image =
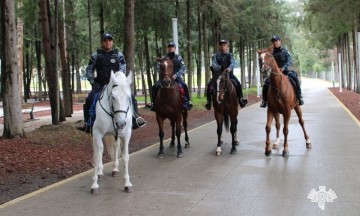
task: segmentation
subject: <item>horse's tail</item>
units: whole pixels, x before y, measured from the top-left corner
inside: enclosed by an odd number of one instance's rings
[[[225,128],[228,133],[229,131],[229,121],[230,123],[229,118],[229,114],[225,111],[223,115],[224,119]]]

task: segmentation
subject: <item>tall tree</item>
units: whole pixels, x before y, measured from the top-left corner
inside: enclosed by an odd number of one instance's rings
[[[126,60],[127,64],[127,75],[130,71],[134,72],[135,53],[134,52],[135,44],[134,37],[135,39],[134,20],[134,14],[135,0],[124,0],[124,24],[125,28],[124,45],[124,56]],[[133,83],[133,89],[136,94],[136,85],[134,81]]]
[[[192,91],[192,87],[193,83],[192,84],[193,77],[193,73],[192,54],[192,39],[191,34],[192,24],[191,20],[192,18],[191,9],[191,5],[190,0],[188,0],[186,1],[187,25],[186,29],[187,35],[187,51],[188,69],[187,71],[188,75],[188,82],[189,96],[191,100]]]
[[[19,73],[18,62],[17,55],[18,57],[17,42],[16,32],[15,15],[15,6],[13,0],[2,0],[1,3],[2,26],[3,38],[3,43],[4,69],[1,82],[4,87],[3,97],[4,125],[3,138],[25,137],[21,109],[21,101],[19,91],[19,81],[18,77]]]
[[[54,22],[55,18],[51,16],[50,9],[50,5],[49,0],[39,0],[40,4],[40,19],[42,30],[42,39],[44,51],[45,63],[45,70],[47,81],[49,88],[49,94],[51,110],[52,118],[52,124],[56,125],[59,123],[60,117],[59,89],[57,70],[56,49],[57,51],[56,40],[56,26]],[[55,10],[56,12],[57,4],[57,0],[54,1]]]

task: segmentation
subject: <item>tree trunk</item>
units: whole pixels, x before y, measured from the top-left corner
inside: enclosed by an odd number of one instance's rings
[[[23,19],[21,16],[18,16],[17,19],[17,41],[18,57],[17,55],[18,60],[18,64],[19,74],[18,72],[19,78],[19,90],[20,98],[23,98],[25,99],[23,92],[23,88],[22,84],[23,76],[24,67],[23,62],[24,62],[23,57]],[[17,3],[18,10],[21,11],[22,5],[22,0],[18,0]],[[23,101],[22,99],[20,100]]]
[[[147,81],[149,88],[150,95],[152,95],[152,87],[153,83],[152,85],[151,72],[150,70],[151,66],[150,61],[149,48],[147,35],[144,35],[144,39],[145,53],[146,69]]]
[[[198,34],[198,48],[197,73],[197,98],[201,98],[201,87],[202,63],[202,34],[201,15],[201,5],[199,0],[197,10],[198,15],[197,18]]]
[[[4,69],[2,77],[3,95],[4,128],[3,133],[3,138],[15,138],[24,137],[25,135],[23,124],[21,109],[21,100],[19,92],[19,81],[18,76],[19,72],[17,55],[18,57],[18,51],[16,46],[17,42],[16,35],[15,12],[14,0],[2,0],[1,3],[1,12],[2,20],[1,18],[3,33],[3,45]]]
[[[191,101],[192,93],[192,88],[193,82],[192,84],[193,74],[192,53],[192,48],[191,29],[192,22],[191,21],[192,17],[191,12],[191,5],[190,0],[187,0],[186,4],[187,6],[187,31],[187,51],[188,67],[188,71],[187,69],[188,75],[188,81],[189,97],[191,98],[189,98]]]
[[[91,12],[91,0],[88,0],[88,9],[87,7],[88,11],[87,9],[88,17],[88,27],[89,29],[88,28],[89,34],[89,55],[93,54],[92,53],[92,27]]]
[[[45,61],[45,69],[46,77],[49,88],[49,94],[51,110],[52,118],[52,124],[57,125],[59,122],[60,107],[59,104],[58,83],[56,53],[56,30],[54,30],[54,26],[57,26],[51,21],[51,17],[49,9],[50,7],[48,0],[40,0],[40,13],[42,32],[42,38],[44,51]],[[57,6],[57,0],[55,0],[55,9]]]
[[[65,9],[64,4],[63,2],[62,7],[63,9],[61,14],[62,14],[61,18],[57,20],[58,27],[59,47],[60,58],[61,66],[62,86],[62,90],[64,113],[65,117],[71,117],[72,111],[71,101],[72,99],[71,95],[70,74],[68,70],[66,46],[66,41],[65,34],[66,36],[65,27]]]
[[[99,0],[99,15],[100,31],[100,38],[99,36],[100,40],[99,40],[100,42],[102,34],[104,34],[105,30],[104,32],[104,3],[103,1],[105,0]]]
[[[135,58],[134,49],[134,40],[135,36],[134,23],[134,12],[135,0],[125,0],[124,3],[124,25],[125,29],[124,42],[124,56],[127,63],[126,66],[126,74],[130,74],[129,73],[131,70],[134,74],[134,60],[135,62],[134,56]],[[133,92],[136,92],[136,85],[133,81],[132,86]]]
[[[203,31],[202,29],[203,37],[204,57],[205,73],[206,86],[205,87],[204,96],[206,96],[207,86],[207,82],[211,79],[210,68],[210,61],[209,48],[207,30],[207,25],[206,18],[207,20],[206,12],[203,13],[202,25]]]

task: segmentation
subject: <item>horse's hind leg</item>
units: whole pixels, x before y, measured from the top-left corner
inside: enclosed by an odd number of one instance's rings
[[[99,194],[99,186],[98,184],[99,176],[104,174],[102,172],[103,167],[102,163],[103,145],[102,140],[98,134],[94,133],[93,136],[93,149],[94,153],[93,154],[94,170],[94,174],[92,178],[93,181],[91,187],[91,194]]]
[[[239,145],[239,141],[237,139],[237,124],[238,122],[236,117],[234,118],[232,118],[231,123],[230,131],[232,136],[232,148],[230,153],[233,154],[235,154],[237,152],[236,145]]]
[[[272,149],[278,149],[278,147],[280,143],[280,114],[278,113],[274,115],[275,120],[276,134],[276,139],[274,143],[273,144]]]
[[[125,183],[124,188],[125,192],[126,192],[130,193],[134,191],[132,187],[132,185],[130,181],[129,170],[128,171],[129,165],[129,151],[128,147],[130,138],[130,134],[129,136],[122,138],[121,139],[122,158],[124,165],[124,177]]]
[[[304,135],[304,137],[306,141],[306,148],[312,148],[312,145],[308,135],[305,129],[303,117],[302,119],[302,112],[300,106],[301,105],[296,105],[296,107],[294,108],[298,117],[300,125],[301,125]]]
[[[221,148],[222,143],[221,139],[222,133],[222,129],[223,119],[221,118],[216,119],[217,121],[217,131],[218,139],[216,151],[216,156],[220,156],[222,151]]]
[[[183,114],[183,124],[185,135],[185,148],[190,148],[189,137],[188,138],[187,127],[187,118],[188,114],[187,111],[184,111]]]
[[[180,114],[176,121],[176,135],[178,144],[177,145],[178,150],[177,155],[177,157],[181,158],[183,155],[181,144],[181,138],[180,140],[181,134],[181,116]]]
[[[284,126],[283,130],[284,138],[284,147],[282,156],[284,157],[288,157],[289,156],[288,143],[288,134],[289,130],[288,129],[290,117],[291,111],[290,109],[289,113],[285,113],[283,114],[284,120]]]
[[[172,132],[170,146],[169,144],[169,148],[174,148],[175,146],[175,124],[173,123],[171,123]]]

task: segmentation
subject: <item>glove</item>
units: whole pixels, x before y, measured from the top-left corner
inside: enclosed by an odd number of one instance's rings
[[[95,88],[95,90],[99,90],[101,87],[99,83],[93,83],[92,86],[93,91]]]

